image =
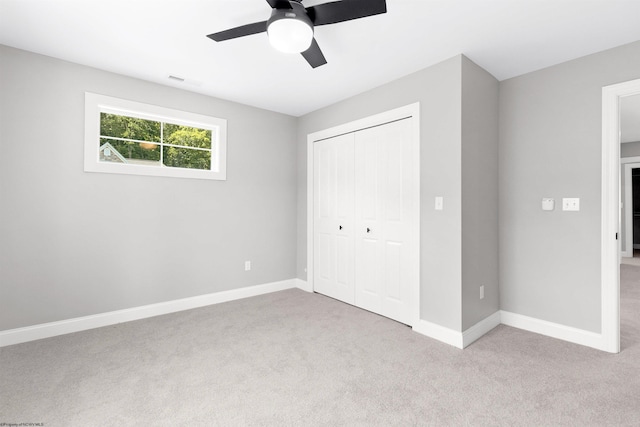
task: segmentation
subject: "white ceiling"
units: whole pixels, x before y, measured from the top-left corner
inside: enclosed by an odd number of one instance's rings
[[[268,19],[271,8],[262,0],[0,0],[0,43],[86,65],[151,81],[296,116],[302,115],[462,53],[501,80],[640,39],[640,0],[387,0],[388,13],[380,15],[316,28],[315,36],[328,61],[327,65],[312,69],[300,55],[282,54],[271,48],[264,33],[219,43],[211,41],[205,35],[236,26]],[[169,74],[185,78],[185,82],[178,83],[168,79]],[[321,3],[327,0],[304,0],[305,7]]]

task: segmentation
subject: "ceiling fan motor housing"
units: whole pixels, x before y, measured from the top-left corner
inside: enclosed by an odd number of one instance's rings
[[[271,16],[267,22],[267,31],[271,43],[278,49],[287,53],[299,53],[308,49],[313,39],[313,24],[307,13],[305,8],[298,1],[290,1],[291,9],[273,9]]]

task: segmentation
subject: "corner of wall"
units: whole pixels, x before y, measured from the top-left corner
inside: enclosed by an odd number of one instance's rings
[[[498,98],[498,82],[491,74],[463,56],[462,61],[462,110],[461,119],[462,205],[462,330],[466,329],[499,310],[498,255],[498,118],[499,111]]]

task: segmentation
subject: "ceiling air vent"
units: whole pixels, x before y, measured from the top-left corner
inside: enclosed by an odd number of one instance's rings
[[[175,81],[179,82],[183,82],[186,80],[183,78],[172,75],[169,75],[168,78]]]

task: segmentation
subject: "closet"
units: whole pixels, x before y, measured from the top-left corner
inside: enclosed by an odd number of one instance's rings
[[[313,289],[317,292],[410,325],[416,316],[418,289],[418,176],[419,156],[414,129],[413,116],[400,119],[313,141]]]

